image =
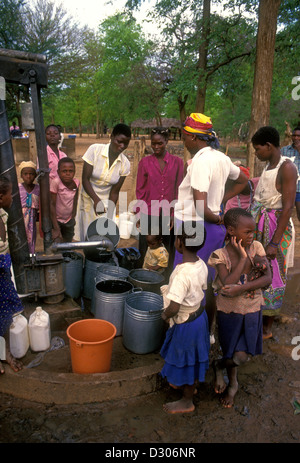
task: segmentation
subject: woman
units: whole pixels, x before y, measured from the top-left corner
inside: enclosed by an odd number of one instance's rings
[[[281,155],[280,146],[280,137],[278,132],[275,128],[266,126],[261,128],[253,135],[252,142],[257,158],[261,161],[267,161],[267,165],[261,175],[255,193],[251,212],[256,222],[256,239],[262,243],[266,251],[266,255],[270,259],[273,273],[272,282],[268,289],[264,291],[263,320],[263,339],[272,338],[272,325],[275,317],[280,311],[285,293],[287,268],[293,265],[293,257],[294,229],[291,216],[295,201],[297,180],[297,169],[290,159]]]
[[[130,162],[122,152],[128,147],[131,137],[131,130],[126,124],[119,124],[114,127],[111,137],[111,141],[108,145],[102,144],[94,144],[89,147],[83,157],[84,162],[82,176],[82,185],[78,200],[78,205],[76,217],[75,234],[74,239],[77,241],[85,241],[88,227],[93,221],[99,218],[99,214],[107,211],[109,219],[113,216],[113,210],[118,200],[120,190],[124,182],[125,178],[130,172]]]
[[[137,206],[137,212],[140,212],[141,233],[139,243],[142,262],[145,255],[147,247],[146,235],[163,235],[163,242],[169,254],[169,262],[168,269],[172,271],[174,256],[174,202],[178,196],[178,188],[183,178],[184,164],[182,159],[177,156],[170,154],[167,150],[167,146],[169,138],[169,133],[168,129],[160,127],[151,130],[151,147],[153,151],[152,155],[142,158],[138,166],[136,190]]]
[[[196,221],[198,239],[202,239],[204,225],[207,238],[204,245],[197,254],[206,264],[209,257],[213,251],[223,246],[226,232],[223,222],[221,211],[221,205],[244,189],[248,180],[247,176],[223,153],[217,150],[219,146],[218,140],[213,130],[211,119],[203,114],[193,113],[186,119],[182,131],[184,143],[191,155],[192,160],[187,167],[187,173],[179,188],[178,199],[175,209],[176,227],[180,227],[180,222],[192,220]],[[208,306],[208,295],[212,293],[211,286],[214,276],[214,269],[208,268],[208,290],[206,294],[206,308],[211,323],[214,315],[214,299],[212,298],[210,304],[213,304],[210,310]],[[182,262],[182,257],[176,250],[174,262],[174,266]],[[225,185],[228,179],[232,179],[231,188],[225,192]]]

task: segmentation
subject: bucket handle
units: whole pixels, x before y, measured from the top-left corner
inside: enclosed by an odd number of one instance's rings
[[[82,348],[83,344],[77,341],[75,343],[76,347]]]
[[[152,310],[148,311],[149,314],[158,313],[162,313],[164,311],[163,307],[162,309],[156,310]]]
[[[132,292],[141,292],[144,290],[142,288],[138,287],[134,287],[132,290]]]

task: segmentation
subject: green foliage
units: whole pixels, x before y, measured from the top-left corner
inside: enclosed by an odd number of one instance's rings
[[[64,9],[63,4],[56,5],[50,0],[38,0],[30,7],[25,0],[1,0],[0,5],[0,47],[46,54],[49,65],[49,87],[42,92],[45,125],[54,121],[70,131],[95,130],[99,135],[104,124],[111,126],[120,121],[129,123],[139,118],[145,119],[165,117],[180,118],[180,109],[188,113],[194,111],[199,77],[199,51],[203,45],[202,28],[203,2],[198,0],[157,0],[150,19],[157,34],[153,39],[146,38],[141,28],[134,18],[134,13],[145,0],[128,0],[126,12],[116,14],[103,21],[96,32],[79,26]],[[203,82],[207,84],[205,112],[212,117],[216,130],[223,136],[236,138],[241,127],[247,127],[251,111],[251,99],[254,73],[258,2],[253,0],[212,0],[208,49],[206,68],[201,70]],[[282,0],[278,18],[270,122],[283,132],[286,120],[293,126],[298,120],[298,102],[292,99],[292,79],[299,74],[300,50],[299,42],[300,14],[299,0]],[[26,88],[7,87],[7,105],[10,119],[20,115],[19,101],[28,101],[30,96]]]

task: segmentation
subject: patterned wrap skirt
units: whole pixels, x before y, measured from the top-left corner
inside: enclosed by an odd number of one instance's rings
[[[284,232],[281,240],[277,249],[277,255],[275,259],[270,261],[273,276],[271,285],[267,289],[263,291],[264,303],[262,307],[263,311],[263,315],[274,316],[280,312],[286,287],[287,279],[287,264],[289,247],[292,245],[293,231],[291,220]],[[277,225],[277,222],[282,210],[265,209],[259,202],[255,202],[251,207],[251,213],[256,222],[256,231],[254,239],[262,243],[265,249],[272,238]]]
[[[12,322],[13,316],[23,311],[23,306],[21,301],[18,295],[12,280],[11,277],[10,266],[11,268],[11,259],[9,253],[4,255],[0,255],[0,336],[4,336],[7,332]]]

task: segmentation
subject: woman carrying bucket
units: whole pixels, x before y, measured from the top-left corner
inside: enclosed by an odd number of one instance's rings
[[[119,124],[114,127],[112,132],[110,144],[94,144],[89,147],[83,157],[82,187],[79,196],[76,218],[75,233],[74,239],[77,241],[85,241],[88,226],[107,210],[108,203],[116,205],[119,197],[119,193],[126,177],[130,172],[130,162],[122,152],[128,147],[131,137],[131,130],[126,124]],[[108,214],[111,219],[114,211],[108,210]]]

